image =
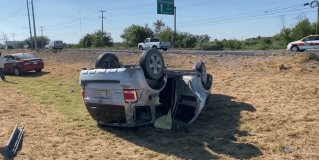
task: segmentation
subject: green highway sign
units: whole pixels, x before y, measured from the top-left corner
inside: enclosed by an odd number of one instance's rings
[[[157,14],[161,14],[174,15],[174,0],[157,0]]]

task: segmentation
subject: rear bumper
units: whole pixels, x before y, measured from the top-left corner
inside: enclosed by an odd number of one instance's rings
[[[154,123],[154,118],[152,118],[151,109],[149,115],[150,116],[148,121],[138,121],[136,117],[138,117],[135,115],[137,115],[134,109],[128,109],[127,107],[123,106],[104,104],[85,103],[86,107],[92,118],[98,122],[100,124],[111,126],[122,127],[128,127],[141,126]],[[134,108],[140,108],[140,106],[138,107],[131,107]]]
[[[44,64],[42,63],[43,64],[31,65],[21,66],[20,68],[22,72],[26,72],[34,70],[39,70],[37,69],[42,70],[44,68]]]

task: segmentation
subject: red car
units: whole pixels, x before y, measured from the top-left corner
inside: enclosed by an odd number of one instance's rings
[[[16,53],[18,54],[14,54],[6,55],[4,57],[5,60],[4,65],[4,72],[7,73],[12,73],[17,76],[18,76],[25,72],[32,71],[41,72],[44,67],[44,65],[43,60],[31,54],[27,53]]]

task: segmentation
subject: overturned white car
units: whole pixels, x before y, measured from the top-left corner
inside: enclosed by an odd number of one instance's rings
[[[79,80],[82,88],[82,94],[84,102],[91,116],[101,125],[106,125],[124,127],[129,127],[140,126],[154,123],[158,117],[169,114],[174,122],[181,124],[191,124],[198,116],[204,107],[206,102],[209,97],[213,79],[211,75],[206,73],[205,63],[201,62],[197,62],[192,70],[182,70],[166,69],[164,60],[160,52],[155,49],[151,49],[143,52],[141,56],[139,65],[124,65],[120,64],[118,59],[113,53],[105,53],[100,55],[96,62],[95,69],[81,71]]]

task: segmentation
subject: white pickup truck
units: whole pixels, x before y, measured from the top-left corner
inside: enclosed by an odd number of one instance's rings
[[[139,50],[150,49],[161,49],[165,51],[167,51],[167,49],[171,47],[171,43],[169,42],[160,42],[159,39],[155,38],[148,38],[144,40],[144,42],[139,43],[138,46]]]

